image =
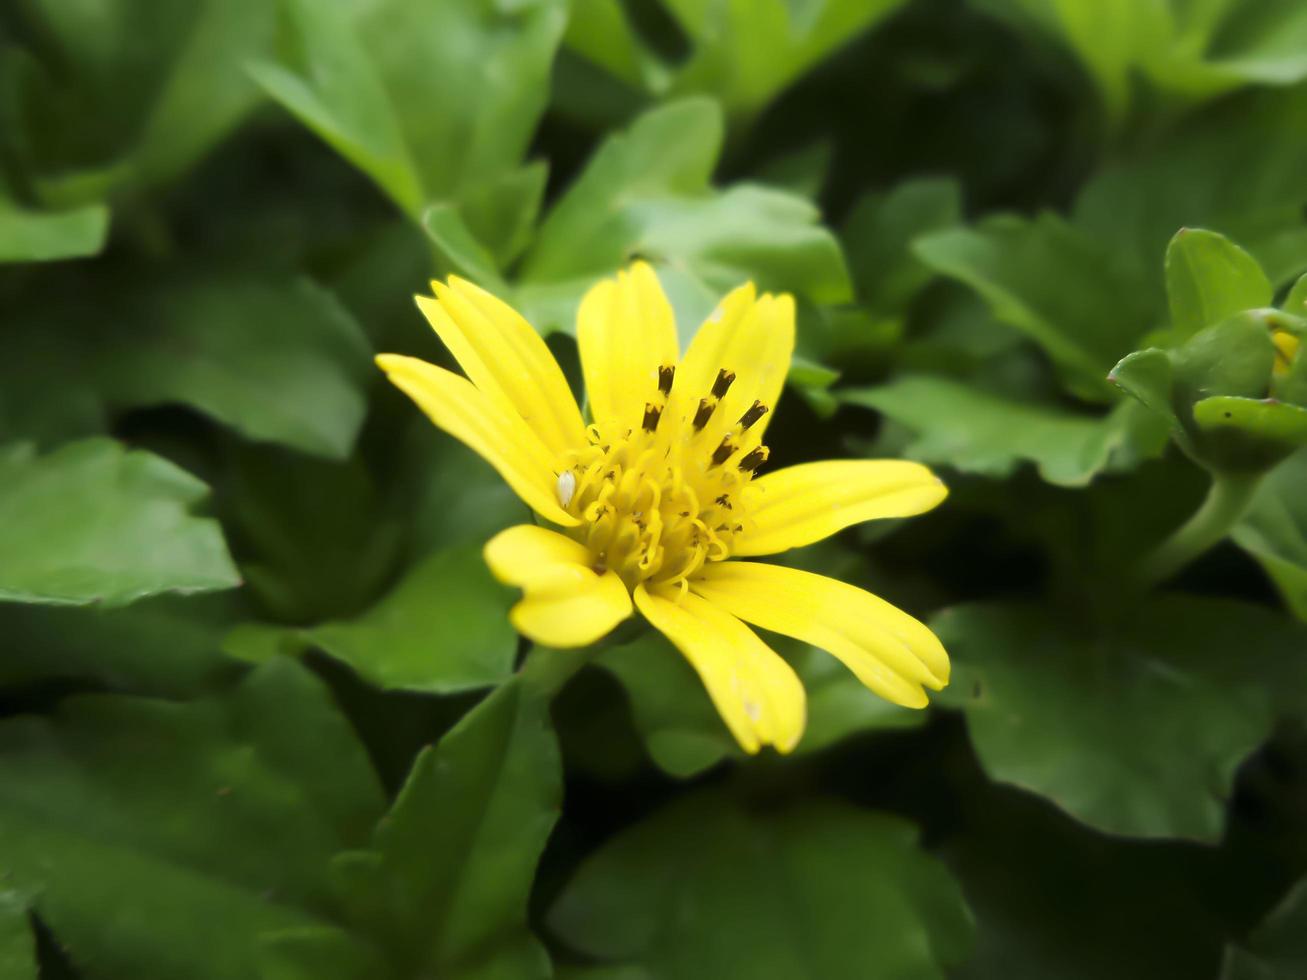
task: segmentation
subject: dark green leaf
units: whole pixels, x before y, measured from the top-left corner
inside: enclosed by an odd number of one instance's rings
[[[239,581],[216,522],[189,513],[207,495],[207,488],[193,476],[159,457],[140,451],[128,451],[110,440],[96,439],[68,445],[45,456],[36,456],[29,447],[9,447],[0,457],[0,599],[23,602],[120,605],[161,592],[201,592],[234,587]]]
[[[1307,883],[1299,882],[1253,933],[1247,944],[1249,951],[1234,949],[1220,980],[1292,980],[1307,972]]]
[[[945,968],[966,956],[972,925],[960,891],[940,866],[914,846],[915,830],[899,819],[818,801],[770,813],[747,810],[720,794],[701,793],[675,803],[607,843],[582,866],[549,913],[549,923],[565,942],[589,956],[642,968],[658,980],[707,977],[802,978],[844,976],[852,963],[869,976],[943,977]]]
[[[1219,839],[1236,767],[1269,735],[1274,721],[1276,692],[1302,684],[1304,628],[1261,608],[1228,600],[1172,596],[1155,599],[1122,621],[1088,629],[1040,607],[1002,604],[961,606],[941,613],[931,624],[954,658],[955,676],[944,698],[965,710],[971,738],[989,776],[1043,795],[1076,818],[1107,832],[1145,837],[1184,837],[1206,841]]]
[[[347,663],[363,678],[379,688],[448,693],[493,685],[509,677],[518,641],[507,615],[513,596],[490,576],[479,547],[459,546],[432,554],[409,571],[392,590],[360,617],[299,630],[279,630],[273,627],[245,626],[228,638],[225,647],[238,656],[258,660],[315,647]]]
[[[845,223],[842,234],[848,254],[851,273],[862,301],[874,310],[884,313],[902,313],[915,295],[931,278],[932,272],[911,250],[912,242],[920,236],[953,227],[961,221],[961,191],[956,181],[943,179],[919,179],[902,183],[886,194],[868,195],[860,200]]]
[[[356,36],[345,7],[302,0],[281,0],[286,36],[283,46],[289,57],[282,63],[256,63],[249,68],[254,79],[271,95],[349,161],[369,176],[404,211],[415,216],[425,201],[426,194],[395,111],[376,66]]]
[[[253,976],[261,932],[309,927],[332,907],[325,870],[332,853],[361,844],[382,806],[379,787],[362,748],[318,681],[287,660],[257,671],[227,697],[182,704],[105,694],[68,699],[53,718],[19,717],[0,725],[0,835],[6,879],[31,892],[34,907],[89,979],[149,976],[244,979]]]
[[[390,814],[379,824],[371,850],[341,855],[335,868],[341,897],[362,932],[383,938],[401,976],[432,975],[451,980],[503,978],[517,980],[548,977],[550,970],[546,953],[526,928],[526,905],[539,855],[556,819],[561,797],[561,768],[556,742],[549,725],[547,699],[518,679],[504,684],[474,709],[432,749],[422,753]]]
[[[1095,400],[1107,400],[1110,391],[1104,378],[1123,353],[1132,349],[1153,324],[1150,309],[1134,281],[1122,276],[1105,249],[1054,214],[1046,213],[1032,221],[1012,216],[993,217],[975,226],[929,234],[916,240],[915,251],[935,272],[960,280],[981,295],[999,320],[1021,330],[1048,353],[1075,394]]]
[[[1068,412],[1052,406],[1011,400],[956,381],[923,375],[903,375],[886,386],[840,391],[842,402],[877,409],[914,432],[916,438],[905,447],[904,454],[923,461],[996,478],[1008,477],[1022,460],[1036,463],[1043,478],[1053,484],[1081,486],[1114,462],[1132,463],[1147,455],[1155,455],[1165,445],[1144,429],[1156,430],[1132,405],[1122,405],[1106,416],[1096,417]]]

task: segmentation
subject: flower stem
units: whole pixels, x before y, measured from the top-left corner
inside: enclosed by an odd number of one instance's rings
[[[567,681],[587,663],[591,656],[591,648],[564,650],[551,649],[536,645],[531,649],[520,671],[526,683],[547,698],[552,698],[566,685]]]
[[[1138,576],[1144,586],[1151,587],[1160,584],[1222,540],[1245,512],[1262,477],[1263,473],[1227,474],[1216,473],[1203,503],[1190,519],[1141,562],[1138,568]]]

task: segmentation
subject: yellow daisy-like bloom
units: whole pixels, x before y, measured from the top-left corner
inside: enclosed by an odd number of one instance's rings
[[[865,591],[810,572],[741,560],[810,544],[863,520],[920,514],[941,502],[948,491],[926,467],[908,461],[830,461],[798,465],[754,477],[769,452],[762,439],[789,368],[794,344],[794,304],[790,295],[758,295],[750,282],[727,295],[680,358],[672,309],[651,267],[638,263],[590,290],[579,309],[577,334],[592,423],[587,425],[560,369],[540,335],[512,308],[471,283],[453,276],[417,304],[467,374],[467,378],[415,358],[386,353],[376,363],[435,423],[485,458],[536,514],[559,529],[524,524],[500,532],[484,548],[495,576],[525,593],[509,615],[519,632],[549,647],[576,647],[597,641],[637,610],[691,662],[728,727],[748,753],[769,744],[786,753],[798,743],[806,720],[805,690],[792,669],[745,622],[824,648],[843,662],[870,690],[899,705],[924,707],[927,688],[939,690],[948,682],[949,660],[937,638],[922,623]]]

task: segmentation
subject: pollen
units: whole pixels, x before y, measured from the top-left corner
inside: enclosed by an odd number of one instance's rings
[[[720,421],[710,425],[737,375],[722,367],[706,392],[673,391],[673,370],[669,365],[658,370],[656,387],[651,383],[639,428],[619,428],[613,423],[589,426],[587,448],[567,453],[560,463],[559,500],[565,509],[584,523],[568,533],[587,546],[594,566],[614,570],[630,589],[643,582],[673,585],[684,582],[706,562],[723,560],[731,554],[732,539],[748,525],[747,488],[758,466],[768,457],[755,426],[769,408],[756,400],[732,426]]]

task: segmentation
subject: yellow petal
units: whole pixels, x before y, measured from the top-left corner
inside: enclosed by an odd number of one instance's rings
[[[844,663],[868,688],[890,701],[910,707],[924,707],[928,701],[922,686],[940,690],[948,683],[949,660],[940,642],[924,624],[868,592],[835,580],[801,570],[758,563],[729,561],[705,565],[691,582],[691,588],[713,604],[761,628],[788,635],[828,651]]]
[[[481,390],[512,407],[554,455],[585,445],[585,432],[580,412],[562,371],[539,334],[511,307],[468,281],[450,275],[448,284],[431,283],[437,298],[416,296],[417,304],[470,379]]]
[[[543,518],[562,525],[575,526],[580,521],[563,510],[557,499],[557,474],[552,470],[554,456],[521,418],[461,376],[416,358],[384,353],[375,359],[393,383],[407,394],[436,425],[464,443],[488,461],[527,505]]]
[[[759,477],[749,486],[744,530],[732,540],[731,553],[746,556],[771,554],[818,541],[846,527],[872,519],[913,516],[933,508],[947,496],[946,486],[926,467],[914,462],[894,460],[850,460],[817,462],[788,467]]]
[[[636,588],[635,601],[641,613],[683,653],[698,673],[721,716],[741,746],[748,752],[756,753],[762,745],[772,744],[782,753],[790,752],[800,739],[806,722],[806,700],[802,685],[792,668],[739,620],[692,593],[679,597],[679,589],[651,590],[642,585]]]
[[[488,542],[483,552],[488,565],[500,581],[523,588],[525,596],[510,612],[510,619],[517,630],[534,641],[548,646],[561,648],[585,646],[603,637],[632,613],[631,598],[622,580],[610,570],[600,574],[591,569],[590,554],[584,546],[561,534],[535,525],[520,525],[502,531]]]
[[[652,401],[658,389],[658,367],[675,365],[678,358],[678,342],[672,309],[650,265],[639,261],[613,279],[600,282],[584,296],[578,313],[577,338],[591,415],[598,424],[613,423],[624,428],[637,428],[641,422],[646,402]]]
[[[705,429],[704,441],[712,445],[757,401],[774,410],[789,369],[795,343],[795,314],[793,298],[788,295],[756,297],[753,283],[747,283],[728,294],[696,333],[676,374],[674,391],[680,412],[691,418],[702,397],[708,396],[721,370],[734,372],[735,378]],[[751,428],[760,438],[770,420],[771,411]]]

